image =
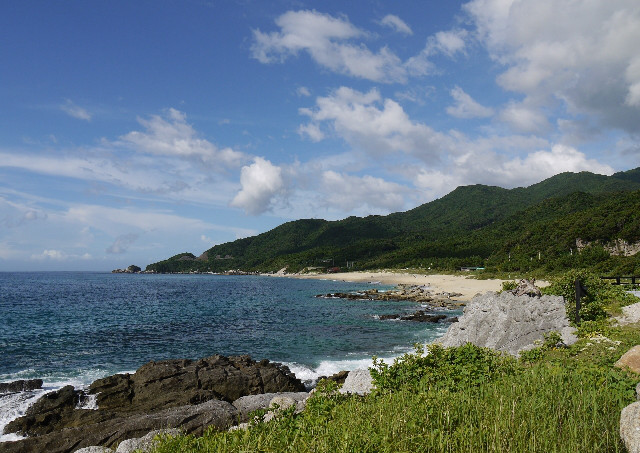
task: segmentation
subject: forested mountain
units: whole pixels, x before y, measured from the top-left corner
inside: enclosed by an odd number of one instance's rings
[[[163,261],[149,265],[146,269],[161,272],[208,271],[218,272],[233,269],[271,271],[286,267],[292,272],[311,267],[350,267],[356,269],[411,266],[451,269],[461,266],[476,266],[501,271],[542,269],[553,270],[576,266],[606,266],[629,272],[640,266],[637,258],[612,256],[606,247],[619,239],[632,243],[640,241],[640,168],[607,176],[588,173],[563,173],[526,188],[507,189],[482,185],[461,186],[442,198],[408,211],[385,216],[351,217],[338,221],[307,219],[288,222],[263,234],[215,246],[197,258],[189,253],[180,254]]]

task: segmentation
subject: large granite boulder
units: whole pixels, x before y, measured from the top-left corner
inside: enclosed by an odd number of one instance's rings
[[[243,396],[263,393],[300,392],[306,390],[301,381],[294,376],[286,366],[264,360],[257,362],[246,356],[227,357],[216,355],[199,360],[170,360],[146,363],[133,374],[120,374],[100,379],[91,384],[87,394],[70,386],[47,394],[30,407],[24,415],[8,424],[4,431],[34,437],[12,443],[25,445],[24,449],[14,444],[12,451],[71,451],[84,446],[109,445],[131,437],[141,437],[152,429],[169,428],[178,428],[193,432],[199,430],[208,423],[226,429],[227,422],[208,421],[204,415],[195,416],[194,427],[185,427],[191,416],[172,415],[165,411],[180,407],[180,413],[188,413],[188,408],[194,407],[205,408],[204,403],[226,404],[233,414],[233,423],[237,422],[237,410],[229,403]],[[97,409],[81,409],[83,401],[90,397],[96,399]],[[39,437],[45,443],[42,450],[29,448]]]
[[[614,365],[614,366],[622,369],[626,369],[640,375],[640,345],[636,345],[630,349],[624,354],[621,357]]]
[[[339,392],[343,394],[350,394],[365,395],[370,393],[374,388],[373,380],[369,370],[367,369],[356,370],[350,371],[343,385],[340,389]]]
[[[238,410],[238,422],[244,422],[248,421],[250,413],[260,409],[269,409],[275,398],[286,398],[290,399],[296,403],[307,400],[309,397],[309,393],[303,392],[284,392],[280,393],[268,393],[256,395],[248,395],[240,398],[233,402],[233,406]],[[279,406],[283,406],[280,403]]]
[[[508,292],[499,293],[489,292],[482,295],[476,295],[465,308],[463,316],[459,318],[459,322],[451,325],[445,335],[436,341],[446,347],[460,346],[469,342],[481,347],[486,347],[516,355],[521,351],[535,347],[536,340],[542,340],[545,333],[556,331],[560,333],[565,344],[572,344],[577,340],[566,316],[563,297],[557,296],[530,297],[526,295],[518,296]]]
[[[620,422],[620,436],[624,443],[626,448],[629,453],[640,453],[640,402],[634,402],[623,409],[621,413]]]

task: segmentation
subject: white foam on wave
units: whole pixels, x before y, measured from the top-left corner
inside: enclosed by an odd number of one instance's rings
[[[84,400],[78,402],[76,409],[95,410],[99,409],[98,408],[97,399],[98,394],[91,394],[85,396]]]
[[[43,389],[34,391],[4,394],[0,394],[0,442],[13,441],[21,439],[22,437],[16,434],[2,434],[6,425],[13,420],[21,416],[26,412],[27,408],[48,391]]]
[[[0,442],[14,441],[23,438],[15,434],[2,434],[6,425],[17,418],[23,416],[29,407],[33,404],[42,396],[47,393],[58,390],[65,386],[70,385],[79,390],[85,390],[93,381],[114,373],[99,369],[85,371],[81,374],[71,377],[66,377],[63,375],[54,374],[40,377],[44,380],[42,389],[32,391],[4,394],[0,394]],[[34,370],[24,370],[10,375],[3,375],[1,381],[8,382],[23,379],[30,379],[34,377]],[[88,395],[88,398],[81,404],[81,408],[86,409],[97,409],[96,395]]]
[[[296,363],[285,363],[294,374],[299,379],[307,386],[315,386],[319,377],[327,377],[342,371],[351,371],[359,369],[366,369],[373,366],[372,358],[355,358],[353,359],[331,360],[322,360],[317,367],[312,367]],[[396,358],[403,354],[400,354],[388,357],[380,357],[378,358],[389,364]],[[408,351],[402,350],[403,353]]]

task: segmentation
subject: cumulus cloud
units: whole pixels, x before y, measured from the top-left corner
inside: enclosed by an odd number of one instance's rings
[[[322,174],[322,184],[326,191],[326,201],[330,206],[338,208],[346,212],[350,212],[356,210],[368,213],[375,212],[381,212],[385,213],[400,210],[404,207],[405,201],[404,195],[406,195],[408,188],[380,178],[367,175],[362,177],[331,171],[327,171]]]
[[[387,14],[380,22],[380,24],[391,28],[395,30],[396,32],[412,36],[413,32],[409,26],[401,19],[397,15]]]
[[[145,128],[145,132],[133,131],[121,137],[121,144],[131,147],[137,151],[156,155],[167,156],[190,157],[195,158],[212,167],[231,167],[238,166],[247,158],[244,154],[229,148],[221,149],[205,139],[199,138],[194,128],[186,122],[186,113],[170,108],[165,111],[165,116],[154,115],[149,119],[138,118],[138,122]]]
[[[498,180],[500,186],[509,188],[527,186],[563,172],[576,172],[587,171],[600,174],[610,175],[614,173],[613,168],[588,157],[582,152],[574,148],[560,144],[555,144],[548,150],[539,150],[531,152],[522,157],[514,157],[489,151],[472,151],[454,160],[447,166],[443,168],[422,168],[408,169],[414,185],[424,192],[426,198],[431,199],[444,195],[460,185],[475,184],[482,184],[495,185]]]
[[[423,50],[415,56],[408,59],[404,66],[411,75],[416,76],[427,75],[435,71],[435,66],[430,60],[434,55],[443,54],[449,58],[453,58],[459,53],[464,53],[465,51],[468,32],[463,29],[456,29],[452,30],[438,32],[434,35],[429,37]]]
[[[261,214],[271,209],[275,197],[284,193],[285,183],[282,174],[282,169],[264,158],[256,157],[251,165],[245,166],[241,170],[240,182],[242,187],[230,204],[235,207],[242,208],[247,214],[256,215]]]
[[[308,131],[326,125],[350,144],[366,152],[378,155],[399,152],[411,154],[425,161],[434,162],[443,152],[453,150],[451,138],[435,131],[425,124],[412,121],[400,105],[392,99],[384,99],[378,90],[373,89],[365,93],[343,86],[326,97],[317,97],[315,109],[302,109],[301,113],[311,118],[311,122],[301,128],[309,135]]]
[[[477,36],[488,49],[493,58],[507,68],[496,80],[505,89],[521,93],[529,98],[550,108],[559,100],[569,113],[577,116],[587,114],[597,118],[601,127],[614,127],[634,133],[640,131],[640,55],[636,47],[640,39],[640,3],[634,0],[621,0],[613,2],[582,0],[567,2],[558,2],[554,0],[473,0],[464,6],[476,27]]]
[[[307,97],[311,96],[311,92],[310,91],[307,87],[302,86],[297,88],[296,93],[301,97]]]
[[[126,252],[129,248],[139,237],[139,235],[134,233],[128,233],[130,234],[119,235],[115,240],[106,250],[107,253],[112,254],[121,254]]]
[[[35,254],[31,256],[32,260],[40,261],[45,260],[58,261],[62,261],[66,260],[71,257],[62,251],[54,249],[46,249],[40,254]]]
[[[455,101],[454,105],[448,107],[446,110],[449,115],[459,118],[483,118],[492,116],[494,112],[492,108],[485,107],[473,100],[471,96],[465,92],[459,87],[457,86],[449,92]]]
[[[502,110],[499,115],[501,120],[517,132],[522,133],[540,133],[548,131],[551,126],[545,114],[539,109],[528,106],[524,103],[509,102]]]
[[[333,71],[351,76],[380,82],[405,81],[406,75],[399,58],[385,46],[377,52],[373,52],[363,45],[350,43],[351,39],[365,37],[367,33],[356,27],[345,17],[336,17],[314,11],[289,11],[277,18],[276,25],[281,29],[275,32],[265,33],[259,30],[254,30],[254,42],[252,46],[252,56],[262,63],[282,62],[289,56],[296,55],[302,51],[308,53],[316,63]]]
[[[325,135],[317,124],[303,124],[305,125],[300,125],[298,129],[298,133],[302,136],[306,136],[314,142],[318,142],[324,139]]]
[[[65,103],[60,105],[60,110],[61,110],[70,116],[74,118],[79,119],[86,121],[91,121],[92,116],[87,110],[79,106],[74,103],[70,99],[66,99]]]

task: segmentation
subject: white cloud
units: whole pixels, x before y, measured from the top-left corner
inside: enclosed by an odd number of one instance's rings
[[[391,14],[387,14],[380,22],[381,25],[387,26],[393,29],[397,32],[408,35],[412,35],[414,33],[409,26],[401,19],[397,16]]]
[[[61,261],[66,259],[69,257],[65,253],[59,250],[51,249],[46,249],[39,255],[33,255],[31,259],[38,260],[48,260]]]
[[[425,124],[413,122],[398,103],[390,99],[383,99],[378,90],[373,89],[366,93],[342,86],[328,97],[317,97],[315,109],[306,109],[301,112],[311,117],[311,123],[302,127],[303,132],[325,123],[350,144],[366,152],[378,155],[399,152],[411,154],[425,161],[435,161],[444,152],[454,150],[451,138],[435,131]]]
[[[493,116],[493,109],[485,107],[473,100],[471,96],[465,92],[459,87],[457,86],[449,92],[455,101],[454,105],[447,108],[446,110],[449,115],[459,118],[483,118]]]
[[[414,184],[424,192],[427,200],[442,196],[461,185],[480,184],[497,185],[508,188],[528,186],[563,172],[576,172],[587,171],[600,174],[612,175],[614,171],[611,167],[589,158],[583,153],[574,148],[556,143],[548,150],[539,150],[531,152],[523,157],[514,157],[510,158],[506,155],[488,151],[472,151],[452,161],[448,166],[438,169],[428,169],[424,168],[408,169]]]
[[[405,204],[404,196],[409,189],[393,182],[385,181],[384,179],[367,175],[360,177],[332,171],[327,171],[322,174],[322,182],[325,192],[325,201],[333,208],[338,208],[345,212],[357,211],[369,214],[373,212],[379,212],[386,213],[401,210]]]
[[[451,58],[455,57],[459,53],[464,53],[466,46],[467,31],[463,29],[456,29],[452,30],[439,32],[434,35],[429,37],[423,50],[415,56],[408,59],[404,66],[411,75],[416,76],[421,76],[430,74],[436,71],[435,66],[429,59],[435,55],[443,54]]]
[[[256,215],[261,214],[271,209],[274,198],[284,192],[285,186],[281,168],[274,165],[269,161],[260,157],[256,157],[251,165],[242,167],[240,179],[242,187],[232,201],[231,206],[238,207],[244,209],[247,214]]]
[[[239,165],[246,159],[245,155],[230,148],[220,149],[205,139],[199,138],[194,128],[186,122],[186,114],[175,109],[171,108],[165,111],[165,116],[154,115],[149,119],[138,118],[139,123],[146,128],[146,132],[133,131],[121,137],[121,144],[129,146],[137,151],[156,155],[188,157],[194,157],[211,167],[234,167]]]
[[[640,56],[637,44],[640,40],[640,3],[635,0],[600,1],[582,0],[559,2],[552,0],[473,0],[464,7],[475,24],[478,38],[485,44],[494,59],[507,67],[498,78],[498,83],[506,89],[522,93],[539,105],[554,108],[559,99],[570,115],[592,115],[602,128],[614,127],[634,133],[640,131]]]
[[[302,86],[297,88],[296,93],[301,97],[307,97],[311,96],[311,92],[310,91],[307,87]]]
[[[78,106],[69,99],[66,99],[65,103],[60,105],[60,110],[61,110],[70,116],[74,118],[79,119],[86,121],[91,121],[92,116],[87,110],[83,108]]]
[[[215,243],[215,241],[209,237],[203,234],[203,235],[200,236],[200,240],[206,244],[209,245],[214,245]]]
[[[139,235],[134,233],[128,233],[130,234],[119,235],[115,240],[106,250],[107,253],[112,254],[120,254],[125,253],[128,249],[139,237]]]
[[[324,139],[325,137],[324,133],[321,131],[320,127],[316,124],[307,124],[303,125],[299,125],[298,132],[301,136],[308,136],[313,142],[318,142]]]
[[[458,53],[464,52],[466,45],[466,39],[468,32],[462,28],[453,30],[437,32],[434,37],[430,37],[427,46],[433,48],[432,52],[439,52],[451,57]]]
[[[514,131],[521,133],[542,133],[550,130],[550,125],[545,114],[538,109],[529,106],[524,103],[519,103],[511,102],[504,107],[500,114],[500,119],[511,127]]]
[[[350,44],[349,40],[362,37],[367,34],[350,23],[346,17],[335,17],[314,11],[289,11],[275,20],[281,31],[266,33],[254,29],[254,42],[252,46],[253,57],[263,63],[282,62],[288,57],[303,51],[308,53],[315,62],[333,71],[355,77],[381,82],[404,81],[406,76],[400,60],[395,54],[385,47],[374,53],[363,45]]]

